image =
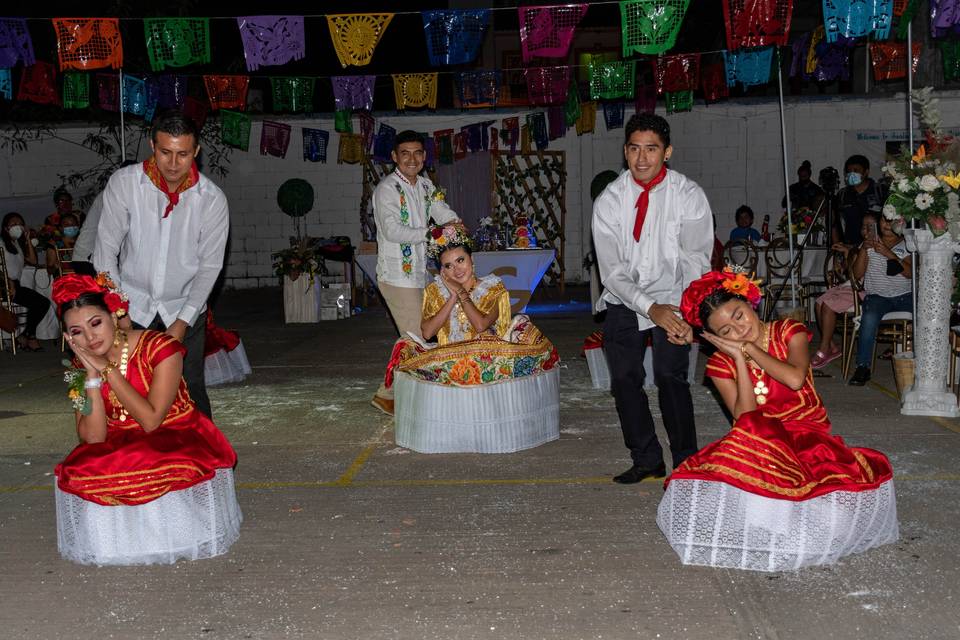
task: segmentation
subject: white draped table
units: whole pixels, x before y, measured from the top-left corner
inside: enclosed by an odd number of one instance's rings
[[[477,276],[483,276],[492,273],[501,278],[511,297],[512,312],[516,314],[524,311],[533,293],[554,259],[554,249],[529,249],[486,252],[474,252],[472,256]],[[376,254],[362,254],[355,256],[356,263],[367,277],[376,285]],[[429,273],[436,274],[435,270],[431,268]]]

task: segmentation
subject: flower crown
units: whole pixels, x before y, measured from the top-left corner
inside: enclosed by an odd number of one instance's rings
[[[129,309],[129,303],[126,295],[118,289],[107,273],[101,272],[94,278],[87,275],[75,274],[68,274],[56,279],[52,287],[52,298],[57,306],[58,313],[61,306],[86,293],[95,293],[102,294],[106,305],[110,312],[119,318],[127,314]]]
[[[426,251],[427,255],[434,260],[438,260],[442,252],[452,247],[467,247],[472,250],[473,248],[473,242],[468,233],[466,227],[461,224],[448,224],[443,226],[431,226],[428,232],[428,241]]]
[[[699,279],[690,284],[683,293],[680,306],[681,313],[685,321],[693,327],[698,328],[702,326],[700,318],[700,308],[706,298],[718,290],[723,289],[738,297],[748,301],[755,309],[759,304],[762,294],[757,282],[750,279],[742,268],[728,265],[721,271],[712,271],[705,274]]]

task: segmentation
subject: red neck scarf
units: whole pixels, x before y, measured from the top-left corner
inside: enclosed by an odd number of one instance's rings
[[[638,242],[639,240],[646,215],[649,201],[649,191],[664,180],[666,176],[667,170],[666,166],[662,165],[660,170],[656,176],[647,183],[634,179],[635,183],[641,187],[642,191],[636,203],[637,213],[633,234],[634,240]]]
[[[190,171],[188,175],[180,185],[173,191],[170,190],[157,165],[155,158],[152,156],[143,162],[143,168],[144,172],[150,179],[153,184],[166,195],[168,199],[168,203],[163,215],[163,219],[167,217],[175,206],[179,201],[179,195],[199,182],[199,173],[195,159],[192,163]]]

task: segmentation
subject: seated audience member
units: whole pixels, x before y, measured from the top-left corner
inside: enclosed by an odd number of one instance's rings
[[[889,220],[882,216],[877,216],[877,225],[864,223],[864,240],[851,266],[854,277],[863,278],[865,295],[861,308],[861,316],[856,355],[856,369],[848,384],[861,386],[870,380],[872,355],[880,321],[885,314],[892,312],[907,312],[912,310],[911,258],[902,237],[894,231]],[[869,213],[863,217],[869,221]]]
[[[78,217],[73,213],[67,213],[60,216],[59,235],[53,240],[53,244],[46,249],[45,265],[48,272],[55,277],[61,275],[66,267],[68,271],[72,269],[73,251],[80,232],[80,223]],[[68,264],[61,264],[61,249],[71,250]]]
[[[36,251],[31,241],[34,234],[25,224],[21,215],[15,212],[11,212],[5,215],[0,226],[0,238],[2,242],[8,281],[7,285],[11,291],[13,303],[24,307],[27,311],[25,328],[18,338],[19,347],[26,351],[43,351],[36,337],[37,328],[49,309],[50,303],[46,297],[36,291],[19,285],[24,266],[37,266]]]
[[[744,204],[739,207],[736,211],[735,216],[737,227],[731,230],[729,238],[730,241],[739,240],[748,240],[757,244],[761,239],[761,235],[759,231],[753,228],[754,218],[754,212],[750,207]]]
[[[72,195],[65,187],[61,186],[54,191],[53,198],[56,208],[54,212],[47,216],[44,222],[44,226],[58,227],[60,224],[60,218],[64,215],[73,213],[74,208]]]
[[[812,166],[809,160],[804,160],[797,170],[798,182],[789,185],[790,204],[793,209],[805,207],[815,211],[820,205],[825,195],[824,190],[811,180]],[[781,206],[784,210],[787,206],[787,198],[783,197]]]

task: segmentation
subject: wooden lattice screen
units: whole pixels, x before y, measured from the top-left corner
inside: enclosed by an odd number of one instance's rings
[[[563,292],[565,278],[564,257],[566,205],[565,200],[566,173],[565,164],[565,151],[541,151],[527,154],[502,152],[491,152],[493,190],[498,196],[498,204],[494,211],[494,217],[499,224],[506,222],[512,227],[516,225],[516,219],[523,213],[533,225],[539,247],[555,249],[555,259],[545,274],[549,285],[558,285]]]

